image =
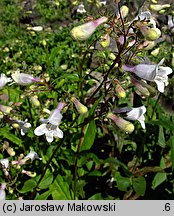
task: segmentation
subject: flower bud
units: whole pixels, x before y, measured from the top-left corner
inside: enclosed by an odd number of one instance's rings
[[[79,26],[75,27],[71,30],[71,35],[72,35],[74,39],[79,40],[85,40],[89,38],[95,31],[98,26],[103,23],[107,21],[109,19],[106,17],[102,17],[100,18],[96,19],[98,20],[88,22]]]
[[[80,115],[81,114],[86,114],[88,112],[88,108],[81,103],[74,97],[71,98],[71,99],[74,104],[76,108]]]
[[[6,150],[7,152],[10,156],[14,156],[15,154],[15,150],[14,152],[13,148],[9,147],[9,143],[5,141],[3,145],[3,150]]]
[[[118,117],[115,115],[111,113],[108,113],[107,116],[107,118],[109,118],[115,122],[115,123],[119,128],[127,133],[132,133],[134,130],[134,125],[128,121],[127,121],[122,118]]]
[[[36,172],[32,172],[24,170],[22,170],[22,174],[23,173],[29,176],[30,177],[35,177],[36,176]]]
[[[30,100],[34,106],[39,107],[40,105],[40,101],[39,103],[38,96],[36,95],[33,96],[32,97],[31,95]]]
[[[11,107],[3,105],[0,105],[0,111],[1,111],[5,114],[10,114],[10,113],[12,109]]]
[[[153,41],[157,40],[160,36],[161,35],[161,31],[157,28],[150,28],[146,26],[141,26],[143,25],[139,26],[140,28],[140,30],[143,35],[147,40],[152,41]]]
[[[119,81],[118,80],[114,80],[115,85],[116,84],[115,88],[118,98],[125,98],[126,96],[126,92],[125,91],[119,83]]]
[[[141,80],[137,80],[135,77],[131,76],[131,81],[135,86],[138,92],[137,93],[137,94],[142,96],[149,97],[149,96],[153,97],[156,95],[156,91],[155,88],[147,84],[146,82]]]
[[[151,4],[150,7],[150,9],[155,11],[159,11],[166,8],[170,8],[171,7],[170,4],[166,4],[162,5],[158,4]]]
[[[151,52],[151,55],[155,57],[159,54],[160,48],[157,48]]]
[[[37,32],[44,30],[43,29],[43,27],[41,26],[35,26],[33,27],[27,27],[27,30],[31,30]]]
[[[109,34],[106,34],[102,37],[102,41],[100,42],[101,46],[105,48],[105,47],[109,46],[110,42],[110,38]]]
[[[136,48],[138,49],[150,50],[156,45],[155,41],[149,41],[147,40],[145,41]]]
[[[173,68],[174,66],[174,51],[172,54],[172,59],[171,64]]]
[[[122,18],[124,18],[128,15],[129,11],[129,8],[127,6],[123,5],[120,9],[121,14]]]

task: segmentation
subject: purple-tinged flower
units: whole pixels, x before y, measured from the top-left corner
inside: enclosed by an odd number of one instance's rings
[[[12,165],[22,165],[26,164],[30,159],[32,163],[35,159],[42,160],[42,158],[39,158],[38,154],[36,152],[32,151],[30,151],[28,155],[26,155],[22,160],[21,158],[15,161],[12,161]]]
[[[125,98],[126,97],[126,93],[122,86],[120,85],[119,81],[115,79],[114,81],[115,85],[115,90],[117,94],[118,98]]]
[[[48,119],[42,119],[41,122],[44,122],[34,130],[34,134],[37,136],[41,136],[41,135],[45,134],[46,138],[47,141],[51,143],[52,142],[54,137],[63,138],[63,134],[62,130],[58,129],[60,128],[58,127],[61,122],[62,116],[60,112],[63,108],[66,105],[62,102],[61,101],[58,105],[58,106],[50,115]]]
[[[36,78],[29,74],[24,73],[20,73],[18,70],[16,71],[11,75],[15,83],[16,83],[23,86],[30,84],[34,82],[39,82],[40,80],[40,78]]]
[[[72,97],[71,99],[74,104],[76,108],[80,115],[81,114],[86,114],[88,112],[88,108],[81,103],[80,104],[80,100],[79,102],[75,97]]]
[[[106,17],[103,17],[99,18],[97,20],[91,21],[88,22],[79,26],[75,27],[71,30],[71,35],[72,35],[74,39],[79,40],[85,40],[89,38],[95,31],[98,26],[103,23],[107,21],[109,19]]]
[[[114,114],[112,113],[108,113],[107,115],[107,119],[108,118],[114,121],[115,123],[119,128],[127,133],[132,133],[134,130],[134,126],[131,122],[127,121],[120,117],[118,117]]]
[[[156,89],[153,87],[147,84],[145,80],[137,80],[135,77],[131,76],[131,80],[132,84],[136,87],[136,93],[141,96],[150,97],[148,96],[154,97],[156,94]]]
[[[2,183],[1,185],[0,192],[0,200],[5,200],[6,198],[5,187],[6,189],[6,183]]]
[[[13,81],[11,79],[6,76],[6,75],[2,73],[1,75],[0,73],[0,89],[2,89],[6,84],[7,83]]]
[[[9,147],[9,143],[5,141],[3,145],[3,150],[6,150],[7,152],[10,156],[14,156],[15,154],[15,152],[13,148]]]
[[[24,174],[28,175],[30,177],[35,177],[36,176],[36,172],[27,171],[23,169],[22,172]]]
[[[156,28],[157,27],[152,28],[148,26],[143,24],[144,23],[138,22],[136,25],[140,30],[142,34],[146,39],[150,41],[154,41],[158,39],[161,35],[161,33],[160,29]]]
[[[158,92],[159,90],[162,94],[164,91],[164,87],[168,85],[168,75],[172,73],[172,69],[169,67],[160,66],[163,64],[164,60],[164,58],[157,64],[141,64],[134,66],[127,65],[123,65],[122,68],[125,71],[129,71],[134,73],[139,77],[145,80],[154,82],[157,84]]]
[[[127,107],[119,109],[114,110],[115,113],[118,114],[124,113],[126,116],[124,117],[125,119],[133,121],[138,120],[140,123],[143,129],[145,129],[145,119],[144,115],[146,111],[146,107],[144,106],[140,106],[142,107],[133,108],[129,108]]]
[[[7,115],[10,114],[10,113],[12,109],[11,107],[3,105],[0,104],[0,110],[2,113]]]

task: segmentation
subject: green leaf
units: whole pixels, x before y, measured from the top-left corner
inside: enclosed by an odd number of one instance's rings
[[[97,193],[95,194],[89,198],[87,199],[90,200],[103,200],[102,194],[101,193]]]
[[[33,188],[35,188],[37,184],[36,180],[32,179],[30,179],[26,181],[23,186],[21,190],[18,191],[21,193],[25,193],[30,191],[31,192]]]
[[[158,144],[163,148],[165,147],[165,139],[164,135],[163,126],[160,125],[159,128],[158,140]]]
[[[41,194],[36,196],[35,200],[47,200],[47,199],[51,194],[50,190],[47,191]]]
[[[157,173],[154,178],[152,182],[152,189],[154,189],[162,183],[167,179],[167,174],[165,173]]]
[[[138,195],[143,196],[144,196],[146,189],[146,181],[144,177],[141,176],[137,178],[133,178],[132,181],[133,188]]]
[[[95,121],[93,120],[88,124],[87,125],[85,129],[84,136],[84,138],[81,145],[80,150],[80,151],[89,150],[93,144],[95,139],[96,133],[96,128]]]
[[[53,180],[53,174],[51,173],[46,173],[44,177],[40,183],[39,186],[40,189],[44,189],[48,188],[51,184]]]
[[[101,100],[104,96],[102,96],[96,100],[92,107],[89,111],[89,113],[88,111],[89,116],[93,115],[96,108]]]
[[[130,178],[126,177],[122,177],[119,172],[116,172],[115,174],[115,178],[117,185],[118,189],[121,191],[125,191],[126,192],[127,191],[130,186],[131,188],[131,182]]]
[[[72,199],[71,194],[69,187],[70,186],[66,183],[68,182],[65,182],[62,176],[58,175],[51,186],[50,185],[50,189],[53,199],[56,200],[70,200]]]
[[[91,172],[89,172],[88,176],[102,176],[102,173],[100,171],[96,170],[95,170]]]
[[[174,136],[172,136],[170,137],[170,141],[171,155],[172,168],[174,171]]]
[[[174,132],[173,122],[169,121],[171,120],[166,120],[162,119],[164,120],[159,120],[149,121],[148,124],[156,125],[160,125],[167,129],[168,129]]]
[[[11,142],[16,144],[20,146],[22,146],[22,140],[18,138],[18,137],[11,133],[7,127],[3,127],[5,128],[0,128],[0,136],[2,136],[2,137],[7,139],[11,141]]]

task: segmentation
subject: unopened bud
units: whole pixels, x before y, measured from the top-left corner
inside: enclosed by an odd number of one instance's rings
[[[31,30],[37,32],[44,30],[43,29],[43,27],[41,26],[35,26],[33,27],[27,27],[27,30]]]
[[[174,51],[172,54],[172,59],[171,64],[173,68],[174,66]]]
[[[75,27],[71,30],[71,35],[72,35],[74,39],[79,40],[85,40],[89,38],[95,31],[98,26],[103,23],[107,21],[109,19],[106,17],[102,17],[98,19],[97,20],[88,22],[79,26]]]
[[[105,48],[105,47],[109,46],[110,42],[110,38],[109,34],[106,34],[102,37],[102,41],[100,42],[101,46]]]
[[[151,55],[155,57],[159,54],[160,48],[157,48],[151,52]]]
[[[146,26],[141,26],[140,29],[141,32],[146,39],[150,41],[154,41],[158,39],[160,37],[161,33],[161,31],[157,28],[150,28]]]
[[[0,111],[1,111],[5,114],[10,114],[10,113],[12,109],[11,107],[3,105],[0,105]]]
[[[38,96],[36,95],[33,96],[32,97],[31,95],[30,100],[34,106],[39,107],[40,105],[40,101],[39,103]]]
[[[111,113],[108,113],[107,116],[107,118],[109,118],[115,122],[115,123],[119,128],[127,133],[129,133],[129,134],[133,132],[134,130],[134,125],[128,121],[127,121],[122,118],[118,117],[115,115]]]
[[[10,156],[14,156],[15,154],[15,152],[13,148],[10,147],[6,149],[8,153]]]
[[[88,108],[81,103],[74,97],[71,98],[71,99],[74,104],[75,105],[77,110],[79,113],[80,114],[86,114],[88,112]]]
[[[46,40],[42,40],[43,47],[44,46],[48,45],[47,44]]]
[[[111,52],[108,56],[111,60],[115,60],[116,58],[116,56],[112,53]]]
[[[124,18],[128,15],[129,11],[129,8],[127,6],[123,5],[120,9],[121,14],[122,18]]]
[[[154,97],[156,95],[156,91],[155,88],[149,85],[145,82],[141,80],[137,80],[135,77],[131,76],[131,80],[132,82],[135,86],[137,90],[136,92],[141,96],[150,97],[148,96]]]
[[[126,92],[125,91],[119,83],[119,81],[118,80],[114,80],[115,85],[116,84],[115,88],[118,98],[125,98],[126,96]]]
[[[137,48],[139,50],[143,49],[146,50],[150,50],[156,45],[155,41],[151,41],[145,40],[143,43],[138,45]]]
[[[29,176],[30,177],[35,177],[36,176],[36,172],[26,171],[27,170],[22,170],[22,174],[23,173]]]
[[[170,4],[166,4],[162,5],[158,4],[151,4],[150,7],[150,9],[155,11],[159,11],[166,8],[170,8],[171,7]]]
[[[14,156],[15,154],[15,150],[14,152],[13,148],[9,147],[9,143],[8,142],[4,142],[3,146],[3,150],[6,150],[7,152],[10,156]]]

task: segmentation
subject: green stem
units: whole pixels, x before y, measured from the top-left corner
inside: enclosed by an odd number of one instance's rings
[[[76,191],[77,185],[77,168],[78,156],[80,149],[83,139],[84,135],[85,125],[84,124],[81,131],[81,135],[78,145],[75,159],[75,163],[74,167],[75,165],[74,180],[74,201],[76,198],[76,193],[77,189]]]

